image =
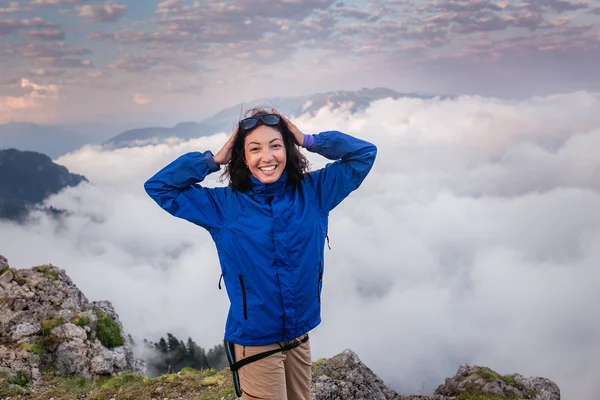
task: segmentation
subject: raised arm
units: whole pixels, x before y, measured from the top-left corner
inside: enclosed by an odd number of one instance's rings
[[[158,172],[145,183],[144,187],[149,196],[162,208],[174,216],[184,219],[201,226],[209,230],[220,227],[224,224],[226,217],[227,194],[225,188],[206,188],[199,185],[210,173],[218,171],[220,167],[214,160],[211,152],[207,151],[203,153],[195,152],[184,154]]]
[[[323,169],[313,172],[309,175],[315,182],[321,209],[325,212],[329,212],[353,191],[359,187],[373,166],[376,156],[377,150],[376,146],[368,142],[338,131],[328,131],[313,135],[305,135],[303,142],[304,147],[311,152],[317,153],[331,160],[336,160],[326,165]]]

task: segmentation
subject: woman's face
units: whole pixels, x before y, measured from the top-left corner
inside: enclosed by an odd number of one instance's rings
[[[256,128],[245,138],[244,149],[245,160],[251,174],[261,182],[267,184],[276,182],[281,177],[286,165],[286,152],[281,133],[272,127],[265,125],[261,125]]]

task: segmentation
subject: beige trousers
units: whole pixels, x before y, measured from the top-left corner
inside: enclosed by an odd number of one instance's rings
[[[310,350],[310,340],[291,350],[276,353],[272,355],[244,366],[238,370],[243,400],[265,399],[272,400],[310,400],[311,381],[312,377],[311,370],[312,364]],[[263,352],[279,348],[285,344],[284,342],[263,346],[244,346],[236,344],[234,346],[236,361]],[[297,339],[305,338],[303,336]]]

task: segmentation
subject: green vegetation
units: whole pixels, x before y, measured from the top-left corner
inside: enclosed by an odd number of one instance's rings
[[[502,396],[494,394],[479,394],[465,393],[461,393],[457,398],[457,400],[519,400],[519,397],[511,393],[512,394]]]
[[[50,269],[49,266],[45,265],[40,265],[32,268],[36,271],[44,274],[44,277],[53,280],[57,280],[58,276],[56,272]]]
[[[110,349],[123,345],[124,341],[121,331],[118,324],[108,315],[96,309],[92,312],[97,316],[98,320],[96,326],[96,334],[102,345],[107,348]]]
[[[498,379],[501,379],[500,375],[490,370],[484,369],[477,369],[479,370],[475,370],[472,374],[476,374],[478,375],[488,382],[492,382]]]
[[[4,273],[9,271],[13,272],[14,275],[15,271],[13,268],[7,267],[3,267],[5,268],[0,269],[0,276],[4,274]]]
[[[72,322],[77,326],[82,327],[82,328],[86,326],[90,326],[90,321],[89,317],[83,316],[78,318],[77,318]]]
[[[38,355],[36,356],[41,357],[42,353],[42,347],[40,343],[20,343],[19,347],[24,350],[32,353]]]
[[[41,331],[42,335],[44,338],[48,338],[52,329],[64,323],[64,319],[61,317],[57,317],[59,318],[55,318],[42,321],[41,326]]]
[[[179,374],[165,374],[152,379],[143,376],[132,374],[123,374],[119,376],[108,378],[100,378],[90,381],[82,377],[57,377],[47,374],[42,377],[51,389],[41,393],[34,394],[28,397],[29,400],[46,400],[52,398],[56,400],[64,400],[78,398],[84,398],[92,400],[102,400],[112,398],[127,400],[132,400],[156,398],[179,398],[208,400],[213,399],[236,399],[231,379],[231,375],[228,370],[216,371],[211,369],[197,370],[187,368]]]
[[[189,337],[186,344],[171,333],[167,333],[167,339],[161,337],[157,343],[149,342],[145,339],[143,344],[152,354],[147,359],[147,363],[149,376],[154,377],[165,374],[181,371],[183,372],[189,369],[196,370],[205,370],[210,369],[217,370],[221,370],[229,365],[225,353],[224,346],[220,344],[207,351],[198,345]]]
[[[33,267],[33,270],[37,271],[35,272],[46,273],[48,266],[44,265],[41,265]]]
[[[536,395],[536,391],[527,390],[519,384],[517,384],[513,375],[504,375],[502,376],[488,369],[479,369],[472,372],[472,375],[477,375],[484,379],[487,382],[492,382],[496,380],[500,380],[507,384],[512,386],[524,393],[526,399],[533,399]],[[490,394],[485,394],[481,393],[481,387],[477,387],[480,385],[474,385],[469,391],[468,393],[463,393],[458,396],[457,400],[512,400],[521,399],[517,395],[511,392],[505,393],[504,395]]]
[[[15,375],[9,377],[8,380],[11,383],[22,387],[26,387],[29,383],[29,379],[27,375],[22,371],[18,371]]]

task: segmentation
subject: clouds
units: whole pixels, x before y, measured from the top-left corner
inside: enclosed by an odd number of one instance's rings
[[[4,53],[9,56],[30,60],[37,66],[76,68],[87,68],[92,66],[92,62],[88,59],[75,58],[92,54],[90,50],[67,45],[62,42],[56,43],[30,43],[26,45],[13,45],[8,47]]]
[[[41,85],[27,79],[21,79],[18,86],[24,91],[24,94],[17,96],[0,96],[0,123],[3,123],[19,119],[24,116],[28,116],[32,120],[37,121],[38,119],[43,120],[47,118],[51,118],[52,114],[47,105],[57,99],[59,94],[59,87],[56,85]],[[31,118],[32,113],[35,117]]]
[[[113,22],[121,18],[125,13],[127,9],[127,6],[114,3],[115,2],[108,2],[101,5],[85,5],[76,7],[79,17],[85,18],[89,20],[104,22]]]
[[[102,87],[103,105],[119,94],[116,88],[132,93],[142,90],[155,98],[154,102],[165,110],[164,120],[189,104],[189,93],[164,91],[166,87],[203,86],[203,97],[195,97],[196,104],[207,115],[243,99],[291,95],[374,86],[424,93],[476,94],[512,97],[549,94],[557,91],[600,90],[595,71],[600,66],[599,15],[592,3],[576,0],[528,1],[452,0],[424,2],[362,0],[349,2],[322,0],[276,2],[170,0],[137,3],[132,0],[85,2],[81,0],[33,0],[26,3],[5,2],[0,8],[0,34],[10,39],[0,43],[0,67],[21,78],[27,78],[26,71],[42,67],[63,73],[64,79],[51,82],[65,87],[65,102],[80,103],[73,93]],[[21,57],[22,48],[50,43],[85,49],[90,52],[86,58],[59,58]],[[78,113],[79,118],[93,118],[99,111],[89,106]],[[93,87],[83,68],[95,67]],[[65,121],[73,119],[65,107],[57,111]],[[126,119],[126,113],[112,117]],[[196,113],[189,113],[188,119],[196,118]],[[304,80],[303,85],[289,83]],[[107,108],[102,113],[115,113]]]
[[[52,28],[58,26],[54,23],[46,22],[41,18],[37,17],[33,18],[19,20],[9,19],[0,19],[0,35],[7,35],[18,31],[25,28],[40,28],[47,27]]]
[[[22,33],[22,36],[28,39],[35,40],[47,40],[51,41],[56,40],[62,40],[66,37],[63,31],[57,30],[41,30],[39,31],[31,31]]]
[[[362,186],[330,214],[330,250],[326,250],[322,325],[313,332],[313,358],[325,357],[351,347],[387,383],[406,394],[420,390],[423,381],[428,393],[463,362],[481,363],[501,372],[545,376],[558,382],[565,398],[593,398],[597,374],[600,321],[594,317],[600,256],[600,165],[595,151],[600,145],[600,96],[586,92],[513,101],[467,95],[449,100],[388,99],[375,102],[362,113],[350,114],[345,109],[321,110],[315,117],[297,116],[292,120],[307,133],[336,128],[374,142],[380,150],[374,168]],[[186,142],[175,140],[167,144],[109,151],[88,147],[57,160],[73,172],[85,175],[92,182],[54,196],[48,204],[68,209],[71,215],[59,223],[39,215],[37,222],[27,226],[0,225],[1,252],[17,268],[49,262],[66,269],[76,283],[92,300],[111,299],[129,332],[152,340],[170,330],[179,337],[191,336],[205,348],[221,341],[228,301],[224,292],[216,289],[220,273],[215,249],[208,233],[159,209],[143,192],[142,183],[157,170],[186,151],[218,150],[228,137],[223,133]],[[314,169],[328,162],[308,152]],[[215,174],[208,177],[207,186],[223,185]]]

